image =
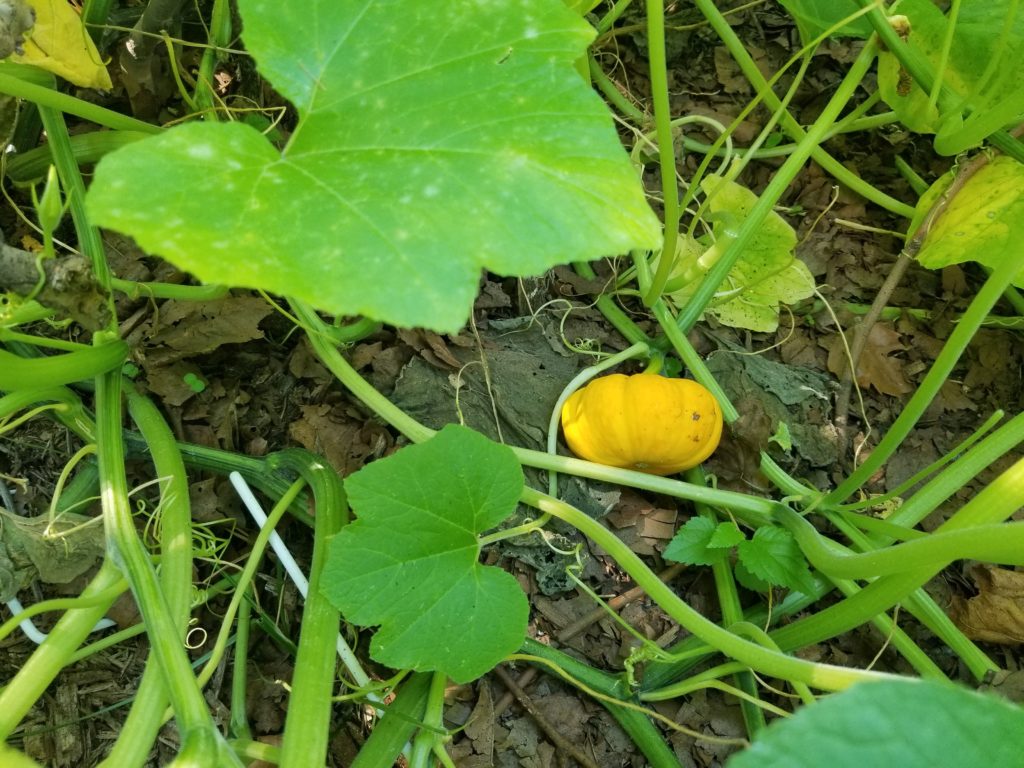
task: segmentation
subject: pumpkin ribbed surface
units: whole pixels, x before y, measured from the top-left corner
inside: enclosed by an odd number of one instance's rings
[[[614,374],[595,379],[574,393],[563,405],[561,419],[565,438],[570,448],[577,456],[597,463],[660,475],[669,475],[694,467],[709,457],[718,446],[723,426],[721,408],[711,393],[696,381],[645,374],[630,375]]]

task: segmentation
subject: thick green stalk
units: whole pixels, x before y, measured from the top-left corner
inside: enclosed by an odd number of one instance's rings
[[[429,768],[434,763],[431,759],[437,741],[445,731],[443,721],[444,695],[447,679],[443,673],[434,672],[431,678],[423,720],[424,728],[420,729],[413,740],[411,752],[409,759],[409,768]]]
[[[723,559],[716,562],[711,566],[722,616],[722,625],[729,627],[744,620],[743,611],[732,570],[732,564]],[[766,726],[763,709],[746,700],[741,700],[740,705],[749,738],[754,739]],[[735,673],[733,677],[737,687],[752,697],[758,696],[756,677],[748,670],[744,670]],[[706,485],[705,475],[699,466],[687,471],[685,476],[688,481],[696,485]],[[718,517],[708,505],[695,504],[697,515],[717,525]]]
[[[101,564],[100,569],[81,593],[81,597],[88,599],[100,594],[108,593],[108,599],[88,607],[68,611],[61,618],[45,640],[0,691],[0,743],[7,741],[22,719],[41,697],[49,685],[69,662],[72,655],[107,611],[119,592],[115,588],[121,581],[121,573],[107,557]]]
[[[187,474],[173,435],[157,408],[149,399],[129,389],[126,393],[130,412],[148,445],[156,477],[162,479],[160,539],[161,566],[159,575],[161,587],[176,629],[176,640],[184,642],[191,611],[192,585],[192,531]],[[128,768],[144,765],[163,723],[168,697],[162,674],[154,658],[148,661],[120,736],[101,765],[113,768]]]
[[[433,675],[429,673],[413,673],[400,687],[394,700],[385,708],[383,716],[373,729],[369,737],[349,768],[376,768],[393,765],[424,716],[431,683]]]
[[[1019,259],[1011,252],[1006,254],[978,292],[949,337],[931,368],[886,434],[864,462],[823,500],[824,507],[832,507],[843,502],[863,485],[880,467],[884,465],[911,431],[949,377],[953,369],[985,318],[1019,271]]]
[[[109,557],[123,572],[132,590],[146,625],[152,651],[162,672],[182,736],[182,749],[177,760],[191,759],[204,766],[242,766],[215,727],[176,629],[175,623],[148,555],[138,537],[129,501],[124,465],[124,449],[121,434],[121,372],[112,372],[98,377],[96,383],[97,441],[102,509]]]
[[[48,84],[40,84],[38,76],[25,72],[34,68],[5,63],[0,65],[0,92],[35,103],[40,107],[72,115],[114,130],[143,132],[149,134],[161,133],[163,129],[159,127],[65,94],[53,89],[51,77]]]
[[[340,477],[316,456],[303,451],[290,450],[276,455],[275,460],[300,473],[313,490],[315,506],[315,522],[312,561],[310,566],[309,587],[302,615],[301,630],[283,740],[280,764],[281,768],[298,768],[323,764],[327,756],[332,696],[338,659],[334,651],[339,629],[339,612],[321,592],[320,588],[330,540],[347,520],[347,504]]]
[[[838,635],[860,625],[874,616],[887,610],[926,583],[941,570],[941,566],[928,566],[915,570],[878,578],[858,593],[809,617],[798,620],[772,634],[773,639],[785,650],[800,648]],[[936,531],[945,532],[1003,522],[1017,510],[1021,492],[1024,487],[1024,462],[1020,462],[984,489]]]
[[[711,374],[703,360],[686,338],[671,314],[664,300],[659,300],[651,308],[653,314],[678,355],[694,376],[694,378],[712,393],[722,409],[725,422],[730,425],[739,418],[739,413],[722,388]]]
[[[217,98],[215,94],[214,74],[216,65],[225,55],[217,49],[230,46],[232,35],[232,23],[230,6],[228,0],[214,0],[209,27],[209,47],[204,50],[199,69],[193,100],[197,110],[213,119],[217,117],[215,109],[217,105]]]
[[[982,471],[993,464],[1001,457],[1024,440],[1024,412],[1012,419],[957,458],[940,474],[931,480],[901,505],[886,520],[890,524],[908,528],[913,528]],[[890,542],[876,539],[876,544],[883,545]]]
[[[861,52],[818,118],[801,140],[800,146],[782,165],[741,224],[735,238],[728,246],[697,288],[678,318],[678,325],[686,333],[699,319],[718,288],[760,229],[764,221],[833,124],[867,73],[873,60],[875,47],[870,40]],[[707,4],[709,0],[696,0],[699,6]]]
[[[923,588],[918,588],[908,595],[903,602],[907,610],[960,657],[977,679],[983,679],[984,675],[998,668],[985,653],[968,638],[964,634]],[[909,655],[904,645],[910,639],[899,629],[892,630],[879,626],[879,620],[883,618],[896,627],[887,614],[879,614],[873,621],[885,637],[892,637],[894,646],[900,651],[922,676],[931,676],[934,669],[940,675],[945,676],[928,657],[923,654],[912,642],[910,650],[915,656]],[[876,548],[873,542],[864,534],[846,521],[841,514],[827,512],[826,517],[850,538],[851,542],[862,551],[868,551]],[[854,583],[836,579],[837,585],[847,596],[859,590]],[[921,668],[916,660],[923,656],[928,668]],[[844,589],[844,584],[854,585],[854,589]]]
[[[643,298],[644,304],[649,307],[657,301],[674,265],[680,215],[679,194],[676,173],[677,168],[672,130],[667,77],[667,66],[665,49],[664,0],[647,0],[646,8],[648,31],[648,52],[650,80],[658,147],[663,206],[663,243],[657,271]]]

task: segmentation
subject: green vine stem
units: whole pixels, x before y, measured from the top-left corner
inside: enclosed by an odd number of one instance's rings
[[[323,764],[327,757],[330,728],[331,701],[337,664],[336,654],[332,652],[338,635],[340,617],[338,611],[321,592],[320,587],[329,541],[347,521],[348,508],[340,476],[318,457],[305,451],[289,450],[275,455],[273,463],[299,473],[309,484],[313,492],[315,506],[313,550],[308,589],[302,614],[301,629],[284,732],[280,764],[281,768],[302,768],[306,766]]]
[[[120,572],[109,560],[103,560],[99,570],[79,596],[87,602],[100,595],[106,597],[92,605],[65,612],[44,641],[6,684],[0,693],[0,743],[8,741],[17,726],[68,662],[71,656],[105,614],[120,591],[122,580]]]
[[[801,140],[801,146],[783,163],[739,227],[736,237],[726,248],[719,259],[700,283],[678,317],[678,325],[685,333],[698,321],[716,291],[760,228],[764,220],[784,193],[854,93],[871,66],[876,48],[870,39],[862,50],[820,115]],[[696,0],[698,6],[706,5],[708,0]]]
[[[781,103],[742,42],[713,0],[695,0],[695,4],[726,46],[745,76],[758,93],[763,93],[767,107],[774,112]],[[839,182],[879,206],[908,219],[913,217],[914,208],[881,192],[871,185],[865,183],[819,146],[828,129],[824,134],[811,140],[811,158]],[[783,112],[781,120],[782,128],[797,142],[798,151],[803,152],[810,134],[787,112]],[[861,60],[859,55],[850,71],[860,67]],[[861,53],[874,48],[870,40]],[[869,58],[874,55],[874,50],[870,50]],[[853,85],[858,84],[863,75]]]
[[[192,586],[192,545],[191,512],[186,471],[172,433],[156,407],[150,400],[129,389],[127,395],[130,413],[149,447],[156,476],[162,480],[160,535],[161,568],[159,576],[161,588],[176,629],[176,640],[184,642],[191,610]],[[148,757],[164,719],[168,698],[161,671],[152,658],[147,663],[120,736],[115,742],[103,765],[120,768],[130,768],[143,765]]]
[[[839,635],[865,622],[875,615],[886,611],[940,572],[941,567],[929,566],[877,578],[855,595],[828,607],[811,616],[796,621],[772,633],[773,639],[785,650],[802,647]],[[1003,522],[1017,510],[1021,491],[1024,486],[1024,468],[1020,462],[985,488],[937,529],[936,533],[951,531]]]
[[[648,46],[649,74],[659,157],[663,211],[663,241],[657,271],[643,297],[644,304],[650,306],[660,298],[661,292],[674,264],[680,217],[679,191],[676,176],[677,168],[672,130],[667,77],[667,66],[665,49],[664,0],[647,0],[646,7],[648,31]]]
[[[884,674],[811,662],[789,656],[743,639],[707,619],[688,605],[660,580],[626,544],[601,524],[565,502],[526,488],[520,497],[522,501],[571,525],[605,550],[628,575],[674,620],[687,630],[727,656],[743,663],[757,671],[774,677],[803,683],[822,690],[841,690],[857,682],[886,679],[890,676]]]
[[[124,451],[121,433],[121,374],[117,371],[98,376],[96,385],[97,439],[102,510],[109,558],[124,572],[146,624],[152,652],[162,673],[182,735],[182,747],[177,759],[184,766],[191,759],[199,765],[222,766],[241,766],[240,762],[217,731],[177,633],[174,621],[148,555],[138,537],[130,508],[124,465]]]
[[[78,240],[79,250],[89,259],[97,286],[105,298],[107,317],[103,318],[109,330],[116,330],[116,316],[111,289],[111,273],[107,264],[100,231],[91,222],[85,210],[85,185],[73,152],[63,113],[42,103],[37,103],[39,114],[47,135],[47,141],[65,193]]]
[[[982,471],[1024,440],[1024,412],[1013,418],[979,443],[960,455],[949,467],[931,480],[908,499],[886,520],[888,524],[909,529],[915,526]],[[874,542],[879,546],[890,543],[883,537]]]
[[[907,610],[958,655],[974,676],[980,680],[988,673],[997,669],[997,665],[957,627],[949,616],[923,588],[918,588],[907,595],[903,602]],[[909,655],[903,644],[907,638],[901,630],[890,631],[878,625],[880,618],[890,619],[887,614],[880,614],[874,618],[875,625],[882,631],[884,637],[892,637],[894,647],[899,650],[922,676],[935,676],[930,671],[936,669],[934,663],[925,655],[926,667],[920,667],[914,656]],[[848,523],[842,514],[827,511],[824,516],[847,536],[857,549],[868,552],[876,548],[870,539],[859,530]],[[836,579],[837,586],[847,597],[860,589],[854,583]],[[853,585],[853,589],[847,589],[844,585]],[[910,652],[919,650],[914,645]],[[928,535],[921,533],[922,538]]]
[[[41,107],[72,115],[114,130],[140,132],[148,134],[155,134],[163,131],[160,127],[138,120],[60,92],[54,89],[52,78],[36,68],[4,62],[0,64],[0,92],[37,104]]]
[[[722,625],[729,627],[744,620],[743,611],[733,573],[731,564],[724,559],[713,562],[711,567],[722,617]],[[748,736],[752,740],[766,727],[766,723],[763,710],[746,699],[741,699],[740,704]],[[739,689],[749,696],[757,697],[757,680],[750,671],[746,669],[734,672],[734,681]],[[707,485],[703,470],[699,466],[687,471],[685,475],[686,480],[696,485]],[[718,525],[718,518],[713,509],[703,504],[695,504],[696,514]]]
[[[599,694],[594,698],[607,709],[640,749],[651,768],[679,768],[678,760],[648,716],[639,707],[622,705],[631,700],[631,695],[621,676],[611,675],[596,669],[570,655],[551,646],[526,637],[517,657],[524,656],[526,660],[545,670],[558,670],[560,678],[591,695]],[[538,659],[543,660],[547,664],[537,664]]]
[[[953,330],[934,363],[885,435],[864,462],[858,467],[835,489],[824,497],[823,504],[828,507],[844,502],[863,485],[886,462],[911,431],[949,377],[954,367],[973,338],[981,324],[1014,278],[1019,269],[1019,261],[1008,256],[1003,258],[982,286]]]
[[[413,741],[411,753],[409,759],[409,768],[429,768],[431,756],[436,748],[438,740],[445,732],[443,721],[444,695],[447,682],[446,676],[440,673],[434,672],[431,678],[423,720],[423,726],[416,735]]]
[[[844,553],[830,546],[810,523],[793,510],[781,505],[776,511],[776,519],[792,533],[810,562],[825,573],[838,578],[863,579],[900,573],[935,566],[941,568],[958,559],[974,559],[1008,565],[1024,565],[1024,522],[996,524],[934,534],[878,550],[860,553]],[[1007,472],[1015,472],[1024,490],[1024,459]],[[1019,504],[1024,504],[1024,491],[1016,494]],[[1005,491],[1013,493],[1013,484],[1006,484]]]

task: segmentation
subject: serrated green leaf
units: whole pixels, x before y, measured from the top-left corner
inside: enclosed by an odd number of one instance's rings
[[[92,221],[132,235],[140,244],[207,282],[259,288],[296,297],[333,314],[360,314],[399,325],[456,331],[468,316],[482,268],[506,275],[537,274],[556,264],[658,246],[661,230],[616,134],[608,110],[573,68],[595,32],[559,0],[521,0],[512,4],[454,0],[439,5],[418,0],[311,0],[301,3],[239,0],[246,44],[264,76],[295,105],[300,119],[283,153],[245,124],[186,124],[106,156],[99,165],[87,200]]]
[[[1009,157],[1001,156],[992,159],[968,179],[931,226],[917,257],[920,264],[933,269],[974,260],[993,269],[1004,259],[1019,259],[1022,267],[1014,279],[1014,285],[1024,288],[1024,261],[1020,254],[1020,243],[1024,241],[1024,165]],[[908,232],[913,233],[920,222],[949,186],[953,177],[949,173],[938,181],[920,198],[914,220]]]
[[[1024,89],[1020,88],[1019,63],[1024,54],[1024,7],[1016,6],[1015,0],[961,3],[943,76],[944,84],[965,100],[952,106],[942,115],[931,103],[928,95],[910,80],[893,54],[882,51],[879,61],[879,89],[884,99],[907,127],[916,132],[936,134],[935,147],[940,154],[953,155],[980,144],[991,133],[1019,118],[1024,111]],[[937,71],[951,20],[929,0],[902,0],[897,13],[907,16],[910,22],[908,44]],[[961,114],[968,103],[972,112],[965,121]]]
[[[813,591],[814,581],[805,558],[792,534],[781,528],[769,526],[761,526],[750,539],[742,542],[737,546],[739,560],[754,576],[771,584],[806,593]]]
[[[751,746],[728,761],[728,768],[861,768],[868,766],[910,768],[964,768],[968,766],[1019,766],[1024,749],[1024,710],[1004,700],[938,681],[908,679],[862,683],[799,710],[793,717],[775,721]]]
[[[772,585],[768,582],[756,576],[743,564],[742,560],[737,560],[733,568],[733,573],[734,577],[739,584],[745,588],[754,592],[765,594],[771,590]]]
[[[695,565],[709,565],[722,561],[728,554],[727,550],[710,548],[709,543],[715,534],[717,527],[713,521],[700,517],[691,517],[677,532],[666,548],[663,556],[671,561]]]
[[[528,616],[528,603],[516,579],[499,568],[480,565],[478,535],[498,525],[513,512],[523,485],[522,469],[511,450],[461,426],[449,425],[426,443],[405,448],[390,457],[371,464],[345,479],[349,502],[358,517],[333,539],[323,578],[323,592],[351,623],[361,626],[381,625],[371,642],[371,657],[394,669],[439,670],[462,683],[478,678],[521,644]]]
[[[768,216],[719,289],[719,294],[706,311],[725,325],[757,331],[773,331],[777,329],[780,304],[793,304],[813,295],[815,283],[807,265],[795,258],[796,233],[774,210]],[[708,176],[701,185],[710,200],[708,208],[715,223],[713,231],[717,242],[727,242],[727,232],[742,223],[758,200],[754,193],[740,185],[717,176]],[[668,294],[668,298],[679,307],[686,304],[704,276],[717,260],[719,247],[715,245],[703,253],[695,241],[682,239],[683,254],[673,271],[674,275],[684,275],[690,282],[679,290]]]
[[[730,548],[737,545],[746,538],[744,534],[735,523],[730,521],[720,523],[706,546],[713,548]]]

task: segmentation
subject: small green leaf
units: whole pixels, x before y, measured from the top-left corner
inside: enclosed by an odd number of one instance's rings
[[[716,529],[707,546],[711,548],[730,548],[736,546],[746,538],[744,534],[735,523],[728,521],[719,524]]]
[[[939,681],[905,679],[862,683],[799,710],[793,717],[775,721],[748,749],[735,755],[727,764],[728,768],[857,768],[868,766],[910,768],[964,768],[968,766],[1019,766],[1024,749],[1024,710],[1004,700]]]
[[[245,44],[264,76],[295,106],[300,118],[282,153],[255,129],[241,123],[188,123],[109,154],[98,164],[87,203],[93,222],[121,231],[206,282],[257,288],[294,297],[334,314],[361,315],[399,325],[455,331],[467,320],[482,269],[518,276],[538,274],[554,265],[658,246],[661,230],[615,131],[608,109],[573,67],[595,34],[593,28],[558,0],[522,0],[516,3],[451,0],[441,4],[412,0],[309,0],[299,3],[239,0]]]
[[[734,577],[739,584],[745,588],[754,592],[765,594],[771,591],[772,584],[754,575],[744,564],[742,560],[737,560],[734,566],[733,573]]]
[[[462,684],[481,676],[522,643],[528,616],[528,603],[516,579],[499,568],[480,565],[478,535],[498,525],[513,512],[523,485],[522,470],[512,451],[464,427],[449,425],[427,442],[402,449],[389,458],[370,464],[346,479],[345,488],[357,518],[333,539],[323,578],[323,591],[348,621],[360,626],[381,625],[370,644],[373,659],[395,669],[438,670]]]
[[[724,549],[712,549],[709,545],[716,532],[717,527],[713,521],[702,517],[693,517],[679,529],[665,550],[664,557],[671,561],[695,565],[710,565],[724,560],[728,556],[728,551]]]
[[[1009,157],[1001,156],[992,159],[967,180],[930,228],[917,258],[922,265],[934,269],[969,261],[975,261],[993,269],[1004,259],[1020,259],[1020,243],[1024,241],[1024,165]],[[933,205],[945,192],[952,181],[952,174],[947,174],[938,181],[920,198],[914,220],[907,232],[913,233]],[[1024,288],[1024,262],[1013,281],[1016,286]]]
[[[719,289],[719,295],[706,311],[725,325],[759,331],[773,331],[777,329],[780,304],[793,304],[813,295],[815,284],[807,265],[795,258],[796,233],[774,210],[768,216]],[[675,275],[682,275],[690,282],[682,288],[669,294],[669,299],[678,306],[684,305],[720,255],[721,246],[749,214],[758,199],[754,193],[740,185],[716,176],[709,176],[700,185],[710,197],[709,212],[715,223],[713,231],[717,244],[704,252],[694,240],[680,240],[683,253],[673,271]]]
[[[737,548],[740,562],[756,577],[769,583],[805,593],[813,591],[814,582],[805,558],[792,534],[781,528],[769,526],[758,528],[753,537],[740,543]]]

